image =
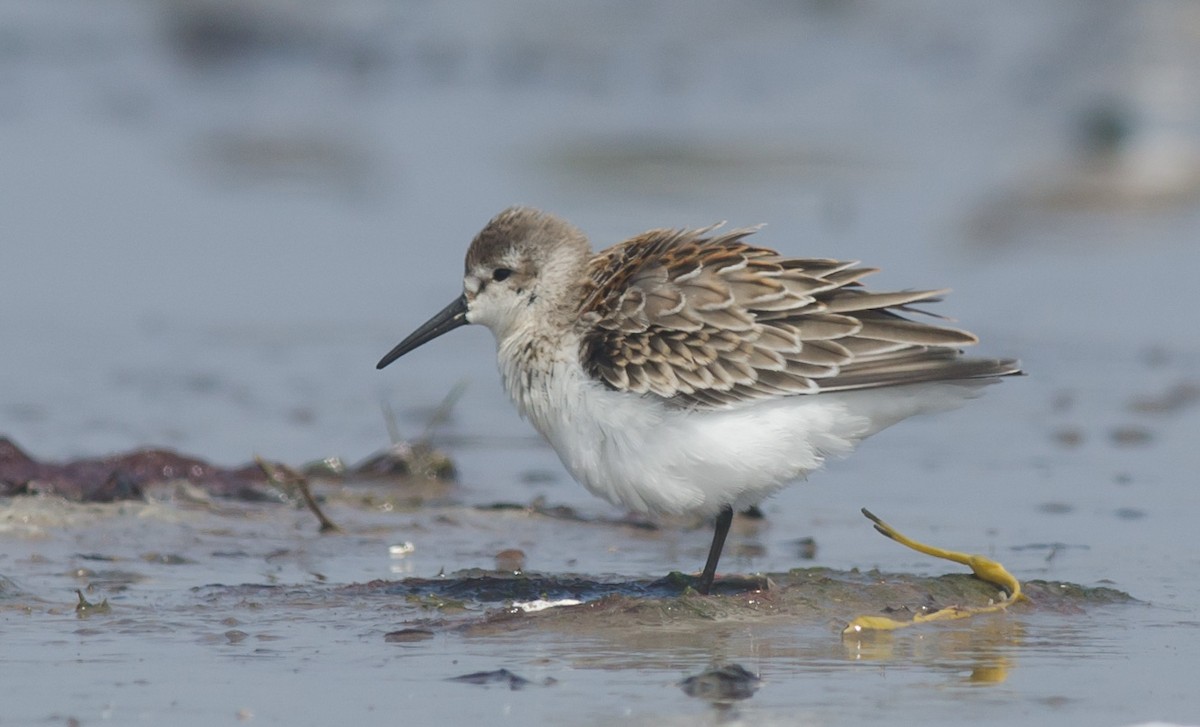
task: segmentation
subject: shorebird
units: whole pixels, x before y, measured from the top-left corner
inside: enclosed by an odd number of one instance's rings
[[[953,408],[999,377],[1021,372],[1016,360],[964,356],[960,348],[978,342],[969,332],[910,318],[914,304],[937,302],[946,290],[869,291],[859,281],[875,269],[830,259],[790,258],[746,241],[757,229],[655,229],[594,254],[585,235],[563,219],[530,207],[511,207],[491,219],[468,246],[462,294],[396,346],[376,364],[381,369],[420,346],[464,324],[482,324],[494,333],[502,383],[518,409],[554,448],[568,471],[592,493],[624,508],[645,513],[716,516],[708,559],[694,588],[709,593],[734,512],[757,503],[834,456],[847,455],[863,438],[912,415]]]

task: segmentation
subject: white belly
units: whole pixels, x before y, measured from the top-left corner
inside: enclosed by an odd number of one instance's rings
[[[658,513],[714,513],[726,504],[740,508],[757,502],[792,480],[820,466],[827,456],[848,453],[868,424],[864,419],[848,416],[843,407],[812,399],[795,402],[769,402],[738,410],[691,412],[669,409],[655,401],[597,388],[584,397],[588,412],[577,410],[542,430],[572,474],[594,493],[629,509]]]
[[[739,509],[756,503],[790,482],[821,466],[827,457],[847,455],[862,438],[914,414],[953,408],[974,395],[988,380],[922,384],[826,394],[789,396],[725,410],[686,410],[669,407],[657,399],[612,390],[592,380],[575,361],[561,361],[532,379],[525,370],[506,367],[502,359],[501,368],[505,385],[517,406],[551,444],[570,473],[596,495],[630,510],[660,514],[713,514],[727,504]]]

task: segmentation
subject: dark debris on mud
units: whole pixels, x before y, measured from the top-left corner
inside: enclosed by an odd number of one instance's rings
[[[185,480],[216,496],[253,500],[269,499],[265,477],[257,464],[229,470],[164,449],[143,449],[108,457],[83,458],[60,463],[35,460],[7,438],[0,438],[0,496],[51,494],[73,501],[100,502],[142,499],[152,485]]]
[[[0,496],[53,495],[75,502],[108,502],[145,499],[157,487],[185,482],[211,496],[252,502],[288,500],[292,497],[270,481],[259,464],[252,463],[230,469],[166,449],[148,448],[102,457],[90,457],[61,462],[51,462],[35,459],[8,438],[0,437]],[[347,466],[338,458],[325,458],[304,469],[304,475],[320,480],[394,483],[411,479],[444,483],[453,481],[455,470],[448,457],[423,443],[408,444],[400,442],[372,455],[356,466]]]
[[[488,686],[489,685],[501,685],[506,686],[511,690],[519,690],[536,683],[506,669],[502,668],[497,670],[477,672],[450,678],[449,681]],[[542,686],[551,686],[557,683],[555,679],[548,677],[538,684]]]

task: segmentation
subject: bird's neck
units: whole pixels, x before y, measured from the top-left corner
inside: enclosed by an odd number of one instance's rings
[[[570,330],[544,331],[529,331],[517,332],[498,342],[498,362],[504,387],[522,415],[530,420],[544,435],[553,425],[553,419],[564,415],[564,396],[571,387],[570,380],[573,373],[583,374],[579,360],[577,334]]]

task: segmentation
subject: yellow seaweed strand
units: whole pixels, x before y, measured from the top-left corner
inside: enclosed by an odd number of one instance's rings
[[[1007,596],[986,606],[974,607],[951,606],[929,613],[918,613],[909,621],[900,621],[882,616],[860,616],[852,620],[843,630],[844,635],[872,631],[889,631],[927,622],[963,619],[976,615],[1003,611],[1013,603],[1026,598],[1021,591],[1020,582],[999,563],[987,557],[948,550],[924,544],[907,537],[863,507],[862,513],[873,522],[876,530],[887,537],[920,553],[966,565],[971,568],[976,577],[998,586],[1006,592]]]

